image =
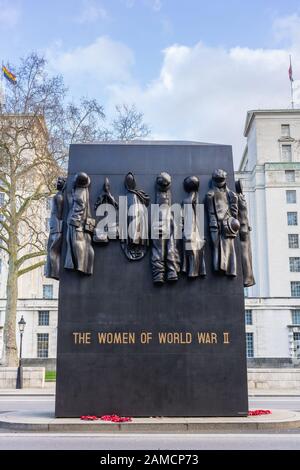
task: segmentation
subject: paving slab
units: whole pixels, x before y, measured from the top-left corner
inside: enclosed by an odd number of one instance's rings
[[[23,431],[52,432],[76,432],[123,433],[194,433],[206,431],[226,431],[273,430],[296,429],[300,428],[300,412],[288,410],[273,410],[270,415],[242,417],[222,417],[206,418],[202,417],[188,418],[159,417],[151,418],[133,418],[132,422],[116,423],[101,421],[84,421],[79,418],[55,418],[52,413],[46,412],[45,413],[28,411],[20,412],[11,412],[0,414],[0,428],[8,430]]]
[[[300,397],[300,389],[288,389],[290,388],[282,389],[266,389],[260,388],[262,389],[248,389],[248,395],[249,397],[270,396],[296,396]]]
[[[13,388],[13,389],[4,388],[0,389],[0,396],[51,396],[55,396],[55,383],[47,383],[46,382],[45,387],[35,388],[27,388],[17,389]]]
[[[36,388],[14,389],[0,389],[0,396],[55,396],[55,382],[47,385],[43,388]],[[287,396],[296,396],[300,397],[300,389],[297,390],[293,389],[266,389],[252,390],[250,389],[248,393],[248,397],[270,396],[274,397]]]

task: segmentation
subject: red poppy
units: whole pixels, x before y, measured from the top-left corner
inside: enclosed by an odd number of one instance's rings
[[[113,422],[118,422],[116,423],[123,422],[128,422],[132,421],[132,418],[128,417],[122,417],[115,414],[111,415],[104,415],[100,417],[99,417],[92,415],[84,415],[80,417],[81,420],[92,421],[99,420]]]
[[[81,416],[80,419],[82,420],[93,421],[98,420],[100,419],[96,416],[92,415],[87,415],[85,416]]]
[[[101,416],[101,418],[100,419],[104,421],[117,422],[129,422],[133,420],[129,417],[122,417],[115,414],[112,415],[107,415]]]
[[[273,413],[269,410],[265,410],[259,409],[257,410],[249,410],[248,415],[249,416],[254,416],[267,415]]]

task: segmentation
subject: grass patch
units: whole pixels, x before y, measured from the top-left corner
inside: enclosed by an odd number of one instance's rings
[[[49,371],[45,371],[45,381],[49,382],[56,381],[56,371],[51,371],[47,370]]]

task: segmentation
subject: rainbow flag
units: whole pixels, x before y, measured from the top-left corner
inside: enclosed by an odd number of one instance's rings
[[[11,83],[16,84],[17,80],[15,75],[6,68],[8,67],[2,66],[2,70],[5,78],[11,82]]]

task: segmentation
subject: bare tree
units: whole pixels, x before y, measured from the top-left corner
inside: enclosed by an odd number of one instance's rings
[[[8,65],[17,77],[17,84],[7,86],[6,100],[0,111],[0,192],[4,194],[4,201],[0,208],[0,250],[4,255],[8,265],[8,273],[6,289],[6,306],[4,332],[4,343],[2,363],[8,366],[16,366],[18,362],[16,339],[16,318],[18,294],[18,277],[43,265],[45,261],[45,239],[47,235],[44,223],[43,210],[46,199],[53,193],[55,178],[64,172],[70,143],[87,142],[114,138],[128,140],[146,137],[150,132],[149,127],[143,123],[143,114],[133,106],[124,105],[116,107],[117,116],[110,129],[105,128],[103,107],[95,100],[82,98],[79,104],[65,104],[67,91],[61,76],[48,76],[46,69],[47,64],[44,58],[33,53],[21,60],[18,68]]]
[[[18,362],[16,339],[16,319],[18,292],[18,278],[27,272],[43,265],[45,261],[44,241],[46,236],[46,230],[41,222],[43,205],[53,190],[55,180],[61,172],[67,157],[69,142],[85,142],[100,138],[106,132],[100,129],[104,117],[103,108],[94,100],[83,99],[79,105],[70,104],[64,107],[66,89],[60,76],[49,77],[46,72],[46,61],[34,53],[22,60],[18,68],[10,67],[17,76],[17,84],[8,86],[5,103],[2,107],[0,117],[0,192],[4,193],[4,202],[0,208],[0,250],[4,253],[8,266],[8,273],[6,293],[6,306],[4,332],[4,343],[2,363],[7,366],[16,366]]]
[[[117,115],[112,124],[112,133],[115,138],[121,140],[127,140],[142,139],[150,135],[151,131],[149,126],[143,122],[144,116],[142,112],[138,111],[135,105],[122,104],[116,106],[116,111]]]
[[[104,121],[105,117],[103,107],[94,99],[90,99],[82,98],[79,104],[68,103],[65,108],[61,109],[58,115],[54,120],[47,121],[47,128],[49,132],[49,147],[54,159],[64,165],[67,160],[69,149],[69,145],[75,143],[82,143],[93,142],[99,140],[106,140],[108,132],[104,126]]]

